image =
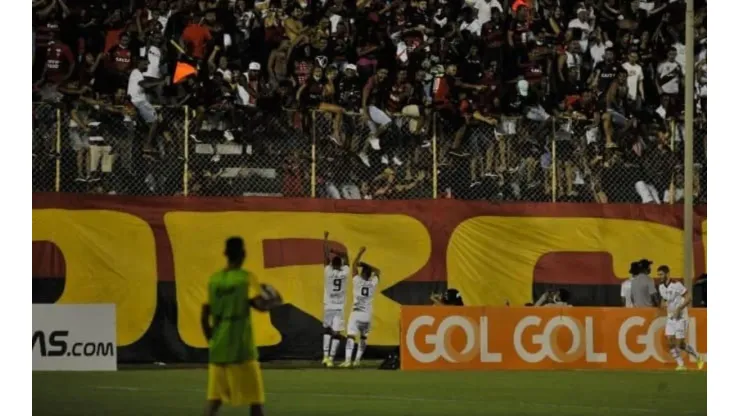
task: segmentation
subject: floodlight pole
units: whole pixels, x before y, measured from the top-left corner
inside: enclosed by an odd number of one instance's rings
[[[694,157],[693,153],[694,145],[694,88],[694,68],[695,64],[694,45],[694,0],[686,0],[685,30],[685,58],[684,107],[684,185],[683,234],[684,256],[683,273],[685,285],[690,291],[693,284],[694,271],[693,260],[693,240],[694,232],[693,221]]]

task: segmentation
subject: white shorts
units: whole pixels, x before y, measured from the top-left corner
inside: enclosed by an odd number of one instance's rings
[[[157,114],[156,110],[152,104],[147,101],[138,101],[133,103],[142,119],[148,124],[151,124],[157,121]]]
[[[347,335],[352,336],[360,335],[361,337],[366,338],[371,330],[371,314],[364,312],[352,311],[349,317],[349,322]]]
[[[368,107],[368,113],[369,119],[367,123],[369,128],[374,135],[377,131],[377,127],[379,126],[383,127],[391,123],[392,119],[382,110],[372,105]]]
[[[323,323],[323,327],[332,329],[335,332],[343,331],[345,329],[344,314],[343,309],[325,309],[324,312]]]
[[[658,191],[654,185],[647,183],[643,181],[639,181],[635,183],[635,188],[637,192],[640,196],[643,204],[653,203],[660,204],[661,202]]]
[[[672,336],[678,339],[685,339],[688,326],[688,319],[673,319],[669,318],[666,320],[665,331],[665,336]]]

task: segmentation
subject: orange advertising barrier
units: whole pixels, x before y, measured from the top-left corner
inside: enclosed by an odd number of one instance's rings
[[[403,306],[401,312],[401,369],[406,370],[573,369],[669,369],[676,365],[668,350],[664,333],[665,315],[655,309],[600,308],[544,308]],[[705,309],[691,309],[687,342],[705,355],[707,343],[707,322]],[[693,359],[687,361],[691,366]]]

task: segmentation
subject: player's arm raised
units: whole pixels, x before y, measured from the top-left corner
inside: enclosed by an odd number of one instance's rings
[[[331,252],[328,241],[329,233],[330,232],[326,231],[324,233],[323,247],[324,253],[324,262],[325,266],[330,264],[331,260]]]
[[[361,247],[357,255],[352,264],[352,276],[356,276],[360,273],[358,269],[361,263],[361,259],[366,250],[365,246]]]
[[[381,272],[379,268],[369,265],[368,265],[371,269],[371,273],[373,273],[379,281],[380,279]]]

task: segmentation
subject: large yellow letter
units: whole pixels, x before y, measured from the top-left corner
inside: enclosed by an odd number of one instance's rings
[[[140,218],[122,212],[82,210],[40,209],[33,211],[33,241],[50,241],[60,249],[66,261],[65,289],[58,303],[112,303],[116,304],[117,342],[120,347],[134,343],[149,329],[156,307],[157,273],[155,240],[150,226]]]
[[[615,276],[624,276],[631,262],[641,258],[649,258],[660,264],[665,264],[675,270],[680,270],[683,260],[681,230],[671,227],[646,221],[588,218],[491,217],[487,216],[469,219],[458,226],[451,236],[447,252],[448,281],[450,286],[459,289],[468,305],[503,305],[507,299],[517,306],[531,301],[532,285],[535,266],[543,255],[555,252],[606,252],[612,255]]]
[[[374,305],[373,330],[370,337],[373,345],[398,345],[400,306],[384,296],[380,292],[411,275],[427,263],[431,250],[431,241],[425,226],[412,217],[401,215],[369,215],[285,212],[234,212],[212,213],[174,212],[166,215],[165,220],[173,251],[178,303],[178,325],[181,338],[189,345],[202,348],[208,346],[199,325],[200,306],[206,301],[206,284],[208,276],[225,265],[222,253],[224,240],[232,235],[241,235],[247,244],[248,256],[245,267],[256,273],[261,282],[272,284],[281,292],[286,303],[290,303],[321,321],[323,312],[323,264],[270,268],[264,268],[263,239],[322,239],[324,230],[330,231],[332,240],[342,243],[353,257],[362,245],[368,249],[363,260],[379,268],[382,274]],[[280,335],[271,324],[267,314],[255,314],[254,324],[258,346],[274,345],[280,342]],[[351,303],[351,289],[346,302]]]

